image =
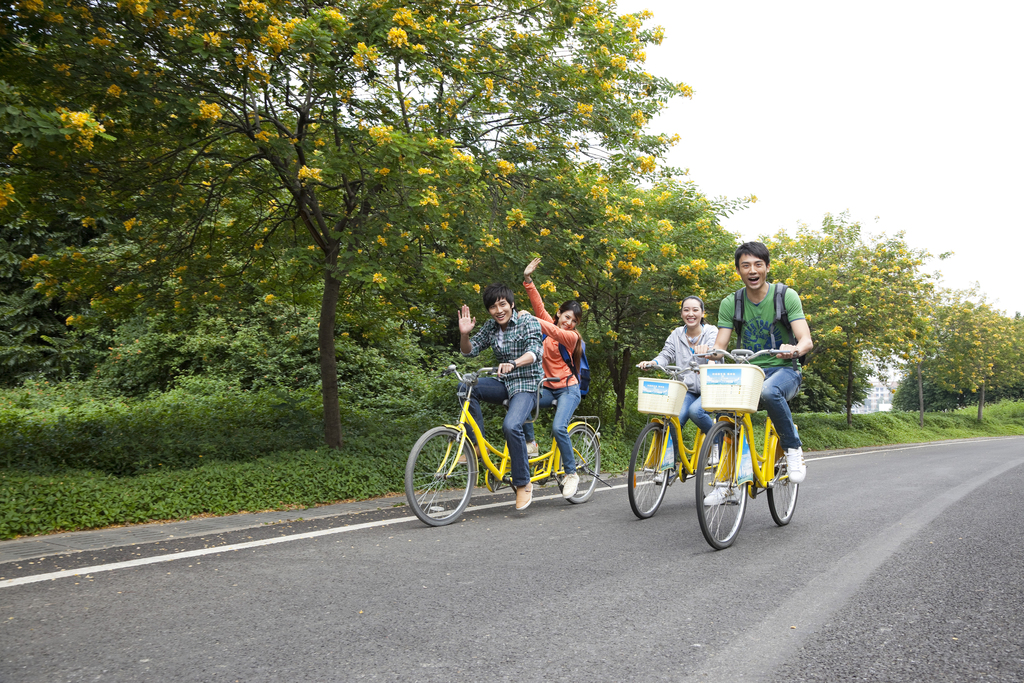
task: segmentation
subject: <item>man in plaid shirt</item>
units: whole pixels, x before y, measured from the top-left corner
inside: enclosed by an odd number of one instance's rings
[[[487,348],[492,348],[499,363],[497,379],[490,377],[480,378],[470,400],[470,413],[483,432],[483,420],[479,400],[499,405],[508,399],[508,409],[502,426],[511,461],[512,482],[516,492],[516,510],[524,510],[532,501],[532,492],[523,424],[532,414],[539,384],[544,376],[541,361],[542,349],[542,329],[536,318],[525,312],[515,310],[514,293],[505,285],[496,283],[487,286],[482,293],[484,304],[493,319],[485,322],[478,333],[471,338],[469,334],[477,324],[467,305],[463,305],[458,316],[461,352],[467,356],[475,356]]]

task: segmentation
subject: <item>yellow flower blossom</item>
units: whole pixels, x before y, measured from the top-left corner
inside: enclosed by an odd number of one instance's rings
[[[404,29],[397,27],[392,27],[389,32],[387,38],[388,43],[393,47],[401,47],[409,44],[408,35]]]
[[[300,180],[305,180],[312,179],[319,182],[322,182],[322,169],[316,168],[311,168],[307,166],[302,166],[297,173]]]
[[[365,69],[369,63],[375,63],[379,56],[375,47],[368,47],[364,42],[359,42],[357,45],[353,55],[353,62],[359,69]]]
[[[375,126],[370,128],[368,132],[377,145],[382,145],[392,141],[393,126]]]
[[[0,186],[0,209],[5,208],[13,199],[15,195],[15,189],[11,183],[6,183]]]
[[[515,173],[516,167],[511,163],[505,160],[498,160],[497,165],[499,174],[505,176]]]
[[[112,97],[119,98],[123,92],[121,88],[115,84],[112,84],[106,91],[107,94]]]
[[[419,27],[418,23],[414,19],[412,11],[407,8],[400,8],[394,13],[392,20],[395,24],[402,26],[407,26],[413,29],[418,29]]]
[[[216,103],[206,103],[203,99],[198,103],[199,111],[199,118],[203,120],[216,121],[223,117],[220,106]]]
[[[386,282],[387,278],[377,271],[374,275],[372,279],[375,284],[382,284]]]

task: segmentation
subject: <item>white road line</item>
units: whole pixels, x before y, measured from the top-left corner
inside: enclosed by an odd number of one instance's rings
[[[242,543],[188,551],[161,556],[145,558],[30,576],[8,579],[0,582],[0,588],[10,587],[64,578],[80,577],[96,573],[197,557],[213,554],[229,552],[342,533],[418,520],[414,515],[399,518],[358,524]],[[476,511],[513,505],[511,500],[501,502],[468,507],[466,512]],[[534,502],[562,497],[561,493],[533,498]],[[610,487],[613,489],[624,488],[626,484]]]
[[[891,452],[897,451],[912,450],[921,448],[947,446],[959,446],[963,444],[984,441],[1011,439],[1020,438],[1015,436],[1007,436],[1005,437],[985,437],[973,439],[966,439],[947,442],[943,443],[935,442],[925,443],[906,446],[894,446],[868,451],[860,451],[829,456],[813,457],[805,457],[805,461],[811,461],[832,459]]]
[[[396,524],[418,520],[414,515],[394,519],[371,522],[243,543],[189,551],[156,557],[143,558],[127,561],[4,580],[0,582],[0,588],[11,587],[64,578],[69,578],[102,572],[191,558],[207,555],[241,550],[359,530]],[[946,443],[933,443],[889,448],[806,459],[810,461],[822,460],[917,449],[931,446],[958,445],[982,439],[969,439]],[[494,503],[467,507],[466,512],[483,510],[511,505],[511,500]],[[534,502],[560,498],[560,493],[534,498]],[[600,491],[625,488],[627,484],[622,484],[598,489]]]

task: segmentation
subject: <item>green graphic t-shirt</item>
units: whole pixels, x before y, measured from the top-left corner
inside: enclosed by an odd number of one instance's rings
[[[744,290],[744,323],[742,329],[742,339],[738,341],[736,347],[757,351],[770,348],[777,348],[782,344],[795,344],[789,332],[779,323],[775,323],[774,299],[776,284],[769,284],[769,292],[759,304],[752,303]],[[721,300],[718,317],[718,327],[732,330],[735,304],[734,293]],[[784,302],[790,322],[805,319],[798,293],[790,287],[785,294]],[[793,361],[770,356],[764,356],[753,360],[754,364],[765,367],[791,365]]]

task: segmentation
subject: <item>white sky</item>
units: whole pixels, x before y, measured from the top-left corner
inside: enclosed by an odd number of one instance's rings
[[[877,2],[784,2],[712,0],[619,0],[619,14],[649,9],[655,14],[648,24],[664,26],[665,42],[648,50],[647,71],[692,86],[694,99],[676,98],[649,129],[682,135],[668,162],[690,170],[690,176],[709,197],[757,195],[758,202],[724,222],[726,227],[747,240],[784,228],[793,232],[800,222],[819,228],[824,214],[848,211],[867,234],[905,232],[910,245],[933,253],[956,252],[948,261],[933,260],[926,270],[942,270],[944,287],[963,288],[977,281],[986,297],[1007,313],[1024,312],[1024,291],[1016,261],[1024,244],[1024,220],[1019,199],[1024,177],[1024,2]]]

